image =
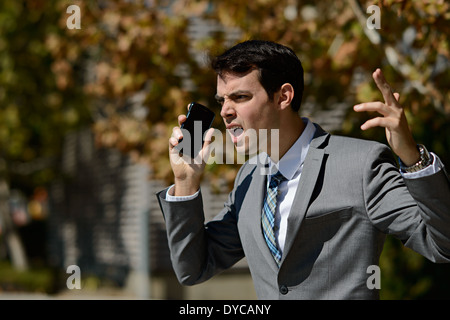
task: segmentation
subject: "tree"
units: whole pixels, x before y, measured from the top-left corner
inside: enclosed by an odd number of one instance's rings
[[[190,101],[199,101],[211,107],[215,106],[215,76],[205,62],[204,53],[217,53],[238,41],[255,38],[277,41],[293,48],[300,58],[305,70],[305,90],[301,112],[338,133],[385,142],[384,130],[360,131],[359,126],[371,116],[353,112],[352,106],[358,102],[382,99],[371,78],[371,73],[380,66],[389,82],[400,94],[415,138],[438,154],[445,164],[450,164],[450,95],[447,89],[449,81],[449,3],[442,1],[410,1],[394,0],[372,1],[335,1],[255,0],[244,4],[237,0],[116,1],[26,1],[2,1],[0,8],[0,155],[5,163],[5,178],[12,186],[31,191],[35,186],[48,184],[59,173],[55,163],[61,152],[62,139],[67,132],[82,126],[91,125],[98,145],[117,148],[152,167],[154,178],[172,180],[167,152],[170,130]],[[430,266],[419,259],[413,274],[422,277],[425,273],[431,280],[419,290],[404,287],[389,297],[418,298],[431,290],[442,278],[437,280],[426,271]],[[391,260],[409,261],[411,253],[400,250],[388,240],[387,255],[383,257],[381,271],[390,269],[395,277],[406,278]],[[238,165],[208,165],[207,178],[231,186]],[[81,14],[80,29],[68,29],[68,5],[78,5]],[[380,29],[368,29],[366,21],[373,15],[365,10],[375,4],[380,10]],[[193,37],[192,23],[199,17],[210,25],[208,32]],[[220,117],[216,117],[215,127],[223,129]],[[382,280],[382,287],[395,288]]]
[[[0,179],[2,204],[0,210],[0,223],[3,227],[2,234],[8,247],[13,264],[20,269],[28,267],[23,247],[11,219],[7,201],[11,189],[19,189],[30,195],[36,186],[46,184],[54,178],[56,173],[53,167],[61,147],[63,137],[65,133],[90,120],[85,97],[81,89],[73,83],[75,74],[68,63],[63,61],[54,61],[48,44],[48,34],[63,34],[57,26],[57,20],[60,15],[48,1],[2,1],[0,5],[0,165]],[[79,66],[78,55],[73,53],[70,60],[74,69]]]
[[[87,100],[80,87],[76,85],[77,69],[81,63],[78,51],[64,52],[65,59],[55,59],[51,52],[56,45],[51,39],[64,34],[57,24],[60,13],[47,1],[5,1],[0,4],[0,62],[0,156],[6,163],[6,179],[16,188],[16,182],[29,191],[37,184],[45,184],[55,176],[51,169],[55,158],[59,152],[64,134],[79,125],[90,121],[91,117],[87,105]]]

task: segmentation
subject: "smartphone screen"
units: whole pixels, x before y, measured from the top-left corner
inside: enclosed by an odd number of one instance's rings
[[[199,103],[193,102],[189,106],[189,108],[186,121],[180,126],[184,137],[179,142],[179,143],[176,147],[182,154],[194,158],[196,157],[202,148],[204,143],[204,136],[206,132],[211,126],[215,116],[214,112]]]

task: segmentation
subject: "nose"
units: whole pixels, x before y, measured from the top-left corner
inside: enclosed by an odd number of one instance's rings
[[[222,118],[226,119],[233,118],[235,115],[235,110],[231,102],[227,99],[223,102],[220,114]]]

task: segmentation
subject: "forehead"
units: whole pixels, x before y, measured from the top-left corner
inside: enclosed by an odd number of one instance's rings
[[[252,70],[252,71],[244,75],[232,73],[226,73],[217,76],[217,95],[221,96],[229,94],[234,91],[241,90],[256,92],[258,90],[263,89],[258,77],[258,70]]]

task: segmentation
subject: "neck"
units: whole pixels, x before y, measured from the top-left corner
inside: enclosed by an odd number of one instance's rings
[[[298,139],[301,135],[305,128],[305,125],[301,117],[296,115],[295,116],[291,116],[281,120],[279,127],[279,131],[278,148],[274,150],[278,151],[278,154],[272,152],[272,146],[268,146],[268,153],[272,161],[277,162],[281,159]]]

